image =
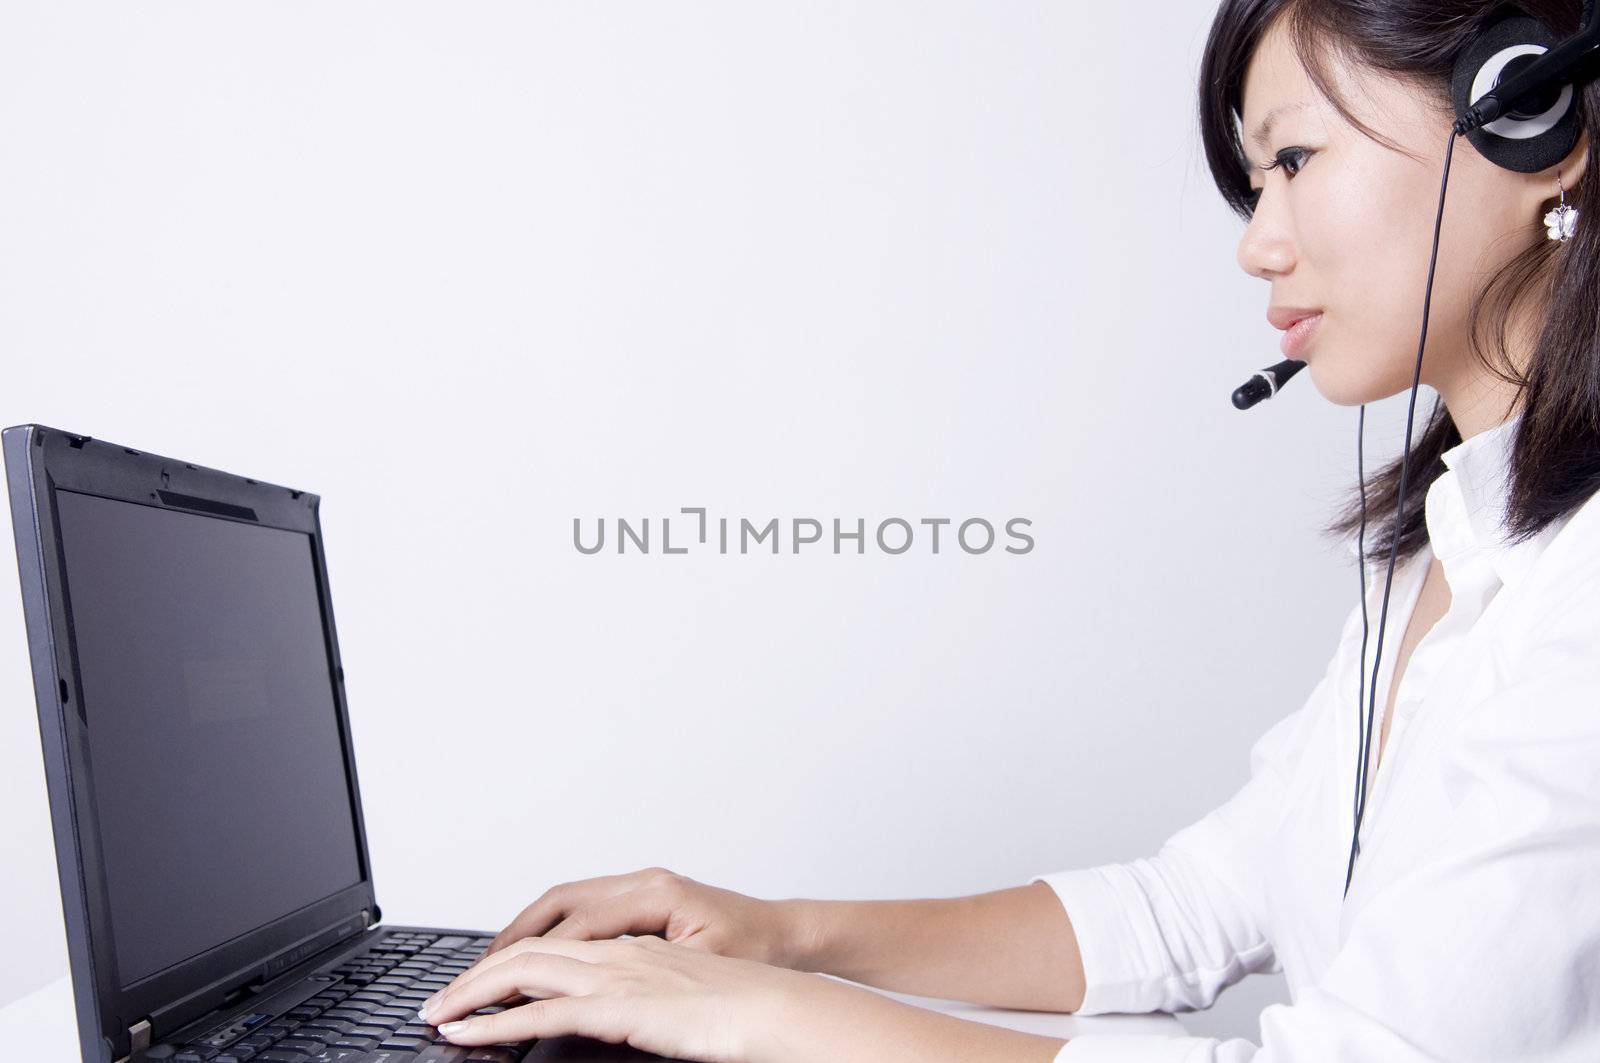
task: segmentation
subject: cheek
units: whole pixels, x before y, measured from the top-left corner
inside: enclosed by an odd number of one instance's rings
[[[1437,177],[1408,161],[1404,167],[1380,157],[1348,166],[1317,188],[1317,201],[1305,214],[1300,229],[1302,258],[1312,267],[1321,290],[1313,294],[1328,310],[1327,339],[1342,361],[1357,356],[1376,382],[1388,386],[1403,378],[1408,387],[1414,365],[1437,196]],[[1449,197],[1429,317],[1429,349],[1464,328],[1466,303],[1457,297],[1471,269],[1450,253],[1451,201]]]

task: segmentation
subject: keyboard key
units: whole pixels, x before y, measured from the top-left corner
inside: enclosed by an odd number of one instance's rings
[[[374,1049],[386,1036],[386,1032],[384,1036],[375,1037],[351,1035],[346,1036],[329,1043],[329,1047],[348,1048],[356,1048],[366,1050]]]
[[[271,1048],[277,1050],[296,1050],[308,1055],[321,1051],[324,1046],[324,1042],[317,1040],[297,1036],[276,1042]]]
[[[400,1036],[396,1035],[381,1043],[379,1047],[383,1049],[402,1049],[414,1051],[418,1051],[429,1046],[432,1042],[430,1038],[409,1036]]]
[[[394,1018],[404,1021],[411,1019],[416,1013],[416,1008],[384,1007],[372,1012],[373,1018]]]
[[[416,1057],[414,1063],[461,1063],[465,1060],[468,1050],[460,1046],[446,1045],[435,1045]]]

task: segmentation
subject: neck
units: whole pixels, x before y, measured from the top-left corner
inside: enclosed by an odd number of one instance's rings
[[[1460,369],[1445,378],[1431,382],[1464,440],[1502,424],[1516,415],[1522,394],[1519,386],[1502,378],[1500,373],[1488,367],[1472,352],[1467,351],[1455,360]],[[1531,318],[1514,313],[1505,332],[1508,347],[1502,371],[1518,379],[1525,379],[1526,371],[1537,342],[1537,315]]]
[[[1516,390],[1497,378],[1486,381],[1474,380],[1463,382],[1456,386],[1441,385],[1437,388],[1443,402],[1463,440],[1467,439],[1504,423],[1515,415]]]

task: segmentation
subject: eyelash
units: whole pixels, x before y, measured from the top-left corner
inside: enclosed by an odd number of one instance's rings
[[[1286,169],[1285,172],[1291,177],[1298,173],[1311,153],[1309,149],[1291,145],[1280,150],[1274,155],[1273,162],[1257,167],[1266,173],[1285,165],[1288,157],[1298,157],[1299,161],[1295,163],[1292,170]],[[1263,189],[1252,189],[1246,194],[1245,201],[1251,212],[1256,209]]]

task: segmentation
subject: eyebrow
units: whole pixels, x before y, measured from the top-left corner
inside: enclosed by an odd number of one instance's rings
[[[1302,109],[1307,105],[1303,102],[1291,104],[1283,104],[1270,109],[1251,136],[1252,141],[1263,149],[1267,146],[1271,127],[1274,122],[1280,115],[1290,111]]]

